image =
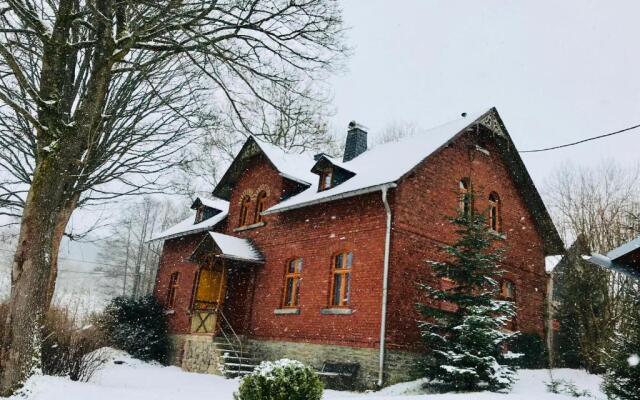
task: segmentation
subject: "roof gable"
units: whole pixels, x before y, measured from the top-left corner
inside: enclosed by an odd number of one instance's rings
[[[250,136],[245,143],[213,191],[213,195],[226,200],[230,199],[232,190],[240,176],[245,171],[248,161],[257,155],[262,154],[282,177],[295,182],[304,187],[309,187],[316,179],[315,175],[311,173],[311,169],[314,163],[313,157],[305,153],[293,153],[287,152],[273,145],[261,141],[252,136]]]

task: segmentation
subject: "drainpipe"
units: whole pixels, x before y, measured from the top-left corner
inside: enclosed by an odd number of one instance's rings
[[[384,258],[383,287],[382,294],[381,324],[380,329],[379,369],[377,386],[383,386],[384,361],[385,354],[386,332],[387,299],[388,289],[388,284],[390,248],[392,213],[388,201],[387,193],[389,188],[397,186],[394,184],[382,186],[382,200],[385,208],[386,214],[385,249]]]

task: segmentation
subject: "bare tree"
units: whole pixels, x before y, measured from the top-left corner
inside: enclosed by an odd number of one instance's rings
[[[59,245],[72,212],[83,204],[107,201],[121,195],[160,191],[163,173],[181,161],[180,152],[189,140],[208,102],[227,102],[242,122],[248,105],[254,98],[269,103],[262,91],[268,82],[285,87],[303,78],[320,77],[343,55],[341,14],[337,3],[330,0],[21,0],[0,0],[0,138],[1,213],[20,218],[20,233],[12,270],[12,291],[0,358],[2,370],[0,394],[10,394],[23,383],[37,357],[41,323],[55,286]]]
[[[196,145],[190,147],[189,159],[180,164],[180,172],[174,181],[174,186],[178,192],[191,198],[200,193],[208,192],[217,184],[220,173],[232,160],[238,149],[250,135],[292,152],[298,152],[310,150],[337,155],[338,149],[336,136],[329,130],[328,118],[334,114],[329,106],[330,98],[322,94],[324,88],[308,83],[288,83],[283,85],[270,82],[264,90],[266,102],[256,98],[246,105],[246,112],[243,119],[239,118],[231,105],[224,109],[217,110],[204,117],[206,128],[201,136],[196,139]]]
[[[595,252],[605,253],[640,234],[636,215],[640,209],[640,168],[624,169],[612,162],[603,162],[596,168],[589,169],[566,166],[554,174],[544,191],[559,230],[568,244],[580,236],[585,246]],[[616,330],[623,328],[633,305],[630,288],[633,284],[630,278],[595,267],[578,258],[575,263],[566,267],[559,278],[560,303],[557,313],[561,323],[560,338],[571,355],[567,357],[574,366],[585,367],[595,373],[602,367],[605,353]]]
[[[391,123],[387,124],[376,138],[375,144],[382,144],[390,142],[396,142],[406,137],[414,136],[419,133],[420,129],[416,123],[408,121],[392,121]]]
[[[184,206],[179,208],[172,202],[167,200],[161,201],[146,197],[143,201],[125,207],[113,227],[110,236],[103,241],[102,248],[98,256],[98,262],[103,264],[95,270],[103,272],[104,276],[100,286],[107,297],[113,297],[119,295],[137,297],[149,293],[153,287],[162,246],[162,241],[150,242],[152,235],[169,227],[186,217],[186,213],[175,210],[184,210]]]

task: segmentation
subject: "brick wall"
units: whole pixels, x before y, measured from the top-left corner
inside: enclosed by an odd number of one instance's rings
[[[265,226],[235,233],[239,220],[240,201],[245,194],[252,195],[252,208],[255,204],[255,197],[260,190],[268,190],[267,207],[276,204],[282,196],[288,196],[296,187],[280,176],[265,158],[257,157],[248,167],[237,183],[230,200],[229,234],[253,239],[268,261],[265,265],[253,267],[255,275],[245,274],[244,281],[252,283],[253,292],[243,292],[235,299],[227,298],[227,304],[253,304],[242,331],[256,338],[302,341],[313,343],[340,343],[363,347],[376,347],[378,340],[382,278],[381,271],[384,253],[385,216],[380,193],[328,203],[318,207],[310,207],[264,217]],[[331,264],[333,254],[343,250],[351,250],[354,256],[351,297],[352,315],[323,315],[320,311],[328,306],[331,281]],[[294,257],[302,257],[304,261],[300,291],[300,313],[296,315],[275,315],[274,311],[281,307],[284,285],[284,275],[287,261]],[[226,314],[239,310],[234,307],[225,307]]]
[[[238,232],[240,201],[247,194],[253,198],[249,218],[253,218],[256,196],[261,189],[268,192],[267,208],[294,192],[297,186],[279,175],[267,160],[260,156],[253,159],[237,182],[230,200],[230,213],[224,233],[252,239],[265,256],[267,264],[257,266],[241,265],[230,272],[224,311],[237,332],[256,339],[313,344],[336,344],[360,348],[376,348],[379,343],[380,314],[385,224],[385,213],[379,192],[271,215],[264,216],[264,226]],[[502,224],[507,246],[505,267],[507,275],[517,285],[518,329],[542,335],[545,285],[544,258],[541,238],[525,205],[495,149],[489,146],[489,155],[468,148],[472,138],[463,137],[427,160],[390,192],[394,221],[392,237],[388,324],[388,342],[391,349],[419,349],[421,343],[416,325],[419,317],[414,304],[421,299],[414,283],[430,279],[425,260],[443,257],[439,247],[455,238],[445,216],[454,214],[458,200],[457,189],[460,178],[470,177],[477,193],[476,208],[485,210],[489,193],[494,190],[500,195],[502,206]],[[186,261],[202,235],[166,241],[155,293],[162,302],[165,297],[170,273],[179,269],[182,275],[175,312],[170,318],[172,333],[185,333],[189,328],[189,309],[197,266]],[[340,250],[351,250],[354,256],[350,315],[324,315],[320,311],[328,306],[331,281],[331,259]],[[293,257],[303,257],[304,263],[300,293],[300,314],[277,315],[273,312],[281,307],[286,262]]]
[[[468,146],[475,144],[471,136],[464,136],[432,156],[401,183],[395,191],[396,206],[394,210],[389,298],[389,342],[391,347],[419,347],[420,341],[416,321],[421,318],[414,304],[421,299],[422,293],[416,289],[415,283],[420,281],[435,284],[425,260],[443,259],[441,246],[446,243],[452,243],[455,239],[452,227],[445,217],[456,215],[458,203],[458,185],[461,178],[470,177],[476,194],[475,205],[477,210],[487,212],[489,195],[493,190],[499,194],[502,206],[501,214],[502,230],[505,236],[506,253],[503,267],[506,273],[503,277],[516,283],[516,301],[518,309],[517,328],[522,331],[544,335],[544,310],[546,279],[544,264],[543,242],[535,227],[531,213],[526,207],[497,151],[490,145],[488,155]]]
[[[159,270],[156,279],[156,284],[154,290],[154,295],[162,305],[166,305],[167,301],[168,288],[171,274],[175,272],[179,272],[178,288],[176,292],[175,305],[173,309],[168,311],[168,316],[169,328],[172,333],[189,333],[190,327],[190,310],[194,283],[199,266],[189,261],[188,258],[192,253],[197,245],[203,238],[205,234],[196,234],[178,238],[172,239],[165,241],[160,262]]]

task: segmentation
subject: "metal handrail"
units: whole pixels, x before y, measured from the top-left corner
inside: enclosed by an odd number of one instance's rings
[[[230,346],[234,347],[234,346],[230,339],[225,331],[224,326],[222,326],[221,322],[224,322],[225,326],[228,327],[231,332],[237,343],[239,348],[239,352],[238,356],[241,356],[243,353],[243,347],[242,342],[240,338],[235,331],[224,314],[221,309],[218,311],[218,315],[222,318],[218,320],[219,327],[227,342]]]

